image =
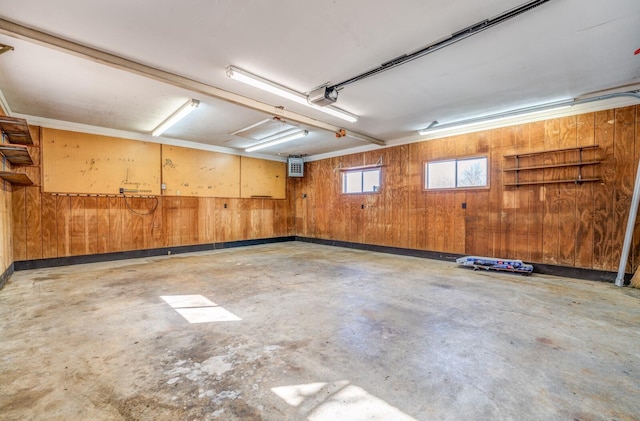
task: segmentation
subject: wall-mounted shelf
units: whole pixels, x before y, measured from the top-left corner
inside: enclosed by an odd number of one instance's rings
[[[0,179],[3,179],[15,185],[21,185],[26,186],[33,185],[32,180],[25,174],[21,173],[17,173],[6,171],[0,171]]]
[[[33,145],[33,141],[31,137],[27,121],[24,119],[2,116],[0,118],[0,130],[6,137],[10,143],[26,145]]]
[[[26,120],[12,117],[0,116],[0,130],[2,133],[2,143],[0,143],[0,153],[2,156],[2,171],[0,171],[0,178],[14,185],[28,186],[33,184],[32,180],[25,174],[5,170],[5,162],[9,162],[13,165],[33,165],[33,161],[29,153],[28,149],[25,145],[33,145],[33,140],[30,134],[29,127]],[[3,143],[6,141],[10,143]]]
[[[30,155],[26,146],[18,145],[4,144],[0,144],[0,152],[11,164],[18,165],[33,165],[33,161]]]
[[[508,168],[503,169],[503,173],[514,173],[514,182],[505,182],[503,186],[512,186],[561,183],[571,183],[580,184],[584,182],[598,182],[601,178],[592,176],[584,177],[582,167],[597,166],[601,161],[597,156],[598,145],[589,145],[587,146],[574,147],[507,155],[503,156],[507,161],[511,160],[515,161],[513,165]],[[520,180],[521,173],[526,171],[531,173],[533,176],[542,177],[542,174],[537,170],[552,169],[568,169],[571,168],[576,168],[575,178],[568,178],[565,173],[556,178],[546,179],[539,178],[525,181]],[[535,163],[522,165],[522,160],[535,159],[538,157],[549,159],[555,156],[555,159],[562,159],[562,162],[555,162],[547,164],[539,164]],[[583,153],[585,151],[594,151],[589,159],[585,160]]]

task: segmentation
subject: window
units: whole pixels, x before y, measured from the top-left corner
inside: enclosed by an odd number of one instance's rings
[[[343,172],[343,193],[370,193],[379,191],[380,185],[380,168],[376,168],[372,169],[368,169]]]
[[[426,163],[425,172],[426,173],[425,182],[427,189],[466,188],[473,187],[485,187],[488,185],[487,180],[487,157],[473,158],[428,162]]]

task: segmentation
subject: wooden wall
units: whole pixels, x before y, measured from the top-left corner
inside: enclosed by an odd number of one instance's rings
[[[10,267],[14,260],[13,256],[12,237],[12,210],[11,206],[12,192],[12,188],[11,184],[3,180],[0,180],[0,266],[0,276]],[[11,165],[3,160],[0,164],[4,170],[11,170]],[[0,107],[0,117],[5,115]]]
[[[35,163],[33,167],[16,167],[16,171],[28,172],[36,185],[27,187],[14,187],[11,200],[13,233],[13,260],[17,261],[176,246],[202,244],[293,235],[293,226],[289,225],[287,201],[268,198],[227,198],[176,196],[157,196],[157,208],[152,212],[156,205],[156,199],[152,197],[123,197],[119,195],[79,194],[61,194],[43,191],[40,176],[42,131],[34,127],[32,133],[35,145],[29,148]]]
[[[14,260],[12,246],[12,210],[11,206],[12,198],[12,189],[11,184],[3,180],[0,180],[0,263],[0,276],[10,267]]]
[[[520,259],[530,262],[612,271],[617,271],[640,151],[640,107],[632,106],[618,109],[561,118],[405,145],[306,163],[304,179],[289,179],[290,209],[295,218],[296,234],[300,236],[415,249]],[[602,176],[602,182],[549,184],[514,187],[503,186],[505,160],[504,155],[597,144],[602,162],[597,169],[584,169]],[[479,155],[489,156],[489,189],[445,191],[424,191],[423,186],[423,169],[425,161]],[[381,157],[384,165],[381,191],[377,194],[347,195],[341,193],[341,177],[336,168],[376,163]],[[640,225],[638,223],[628,270],[633,271],[640,263]],[[557,177],[554,169],[544,170],[543,178]],[[554,155],[537,158],[550,163]]]
[[[39,141],[42,163],[42,190],[46,192],[84,194],[118,194],[120,188],[139,190],[141,194],[154,195],[160,194],[161,173],[160,161],[161,157],[161,144],[46,128],[42,128]]]

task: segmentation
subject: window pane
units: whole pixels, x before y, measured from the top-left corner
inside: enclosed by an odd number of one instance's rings
[[[477,159],[469,159],[457,161],[457,173],[458,187],[477,186],[487,186],[487,162],[486,158],[479,158]]]
[[[365,171],[362,173],[363,177],[363,192],[374,192],[379,190],[380,180],[380,169],[375,169],[377,170]]]
[[[427,164],[428,169],[427,178],[427,188],[455,188],[455,174],[456,161],[443,161],[441,162],[432,162]]]
[[[362,191],[362,172],[348,172],[344,174],[344,178],[343,191],[346,193],[358,193]]]

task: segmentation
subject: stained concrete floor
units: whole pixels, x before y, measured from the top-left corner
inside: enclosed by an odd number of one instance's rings
[[[0,293],[0,420],[211,420],[348,420],[352,419],[437,420],[640,420],[640,291],[608,284],[537,275],[529,276],[475,271],[444,262],[294,242],[201,253],[17,272]],[[190,323],[160,296],[200,295],[242,320]]]

